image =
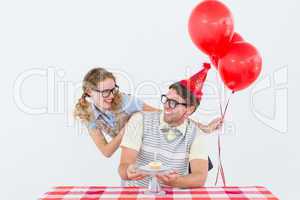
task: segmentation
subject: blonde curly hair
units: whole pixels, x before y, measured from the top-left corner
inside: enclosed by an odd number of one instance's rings
[[[95,119],[94,118],[92,110],[91,103],[87,101],[86,97],[90,97],[87,93],[88,88],[89,89],[96,89],[98,83],[105,80],[109,78],[114,80],[116,83],[116,79],[114,75],[110,72],[103,68],[92,68],[84,77],[82,87],[83,93],[77,104],[75,106],[74,113],[74,117],[86,123],[90,122]],[[118,92],[119,93],[115,94],[112,102],[112,111],[116,111],[119,110],[122,103],[122,98],[120,93]]]

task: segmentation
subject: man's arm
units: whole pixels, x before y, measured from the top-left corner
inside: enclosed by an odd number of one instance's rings
[[[136,161],[137,156],[137,152],[134,150],[124,147],[122,147],[121,150],[121,154],[119,168],[119,173],[120,177],[124,180],[129,180],[127,173],[127,170],[129,166],[134,164]]]
[[[127,148],[122,146],[121,155],[119,167],[119,173],[120,177],[124,180],[139,180],[145,178],[145,174],[142,173],[137,171],[135,165],[138,152],[132,149]]]
[[[192,187],[202,187],[205,183],[207,177],[208,169],[208,161],[206,160],[201,159],[198,159],[190,161],[191,169],[191,174],[190,174],[186,176],[178,177],[173,184],[173,187],[189,188]]]
[[[199,159],[195,159],[197,160],[193,160],[190,162],[191,166],[191,174],[184,176],[180,176],[176,173],[172,173],[168,175],[162,175],[156,177],[164,184],[172,187],[185,188],[200,187],[204,185],[207,177],[208,169],[208,162],[207,160]]]
[[[193,187],[199,187],[204,185],[207,176],[208,170],[208,154],[205,143],[206,136],[202,135],[199,133],[197,133],[194,139],[190,149],[189,160],[191,167],[191,174],[184,176],[180,176],[176,173],[172,173],[168,176],[158,177],[164,184],[174,187],[186,188]]]
[[[119,173],[120,177],[124,180],[136,180],[144,178],[144,174],[138,172],[136,169],[135,165],[138,154],[139,151],[142,143],[143,127],[143,118],[141,113],[137,113],[132,116],[127,124],[126,124],[123,138],[120,147],[121,145],[121,154],[119,168]]]

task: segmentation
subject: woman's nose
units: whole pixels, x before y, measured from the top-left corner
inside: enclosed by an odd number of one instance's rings
[[[113,92],[110,92],[110,96],[109,94],[108,98],[114,98],[114,96]]]

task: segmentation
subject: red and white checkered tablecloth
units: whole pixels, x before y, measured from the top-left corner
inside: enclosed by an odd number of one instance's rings
[[[196,200],[265,200],[279,200],[271,192],[264,187],[257,186],[241,187],[207,187],[188,189],[164,188],[166,195],[160,196],[148,195],[144,194],[145,188],[133,187],[117,187],[95,186],[61,186],[57,187],[54,187],[52,191],[45,193],[43,197],[39,198],[39,200],[91,200],[114,199],[132,199],[130,200],[139,199],[154,199],[152,200],[161,199],[165,199],[170,200],[175,199]]]

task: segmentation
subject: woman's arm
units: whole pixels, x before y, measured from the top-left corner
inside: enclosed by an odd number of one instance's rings
[[[202,130],[205,133],[211,133],[216,130],[220,128],[222,126],[223,122],[222,118],[221,117],[213,120],[207,125],[205,125],[201,123],[194,120],[191,121],[193,121],[197,124],[198,128]],[[160,109],[153,107],[145,103],[144,103],[143,107],[143,111],[146,112],[156,112],[161,111]]]
[[[211,133],[211,131],[208,125],[205,125],[199,122],[196,122],[197,125],[199,129],[200,129],[205,133]]]
[[[216,130],[217,130],[221,127],[223,123],[223,119],[220,117],[221,118],[217,118],[213,120],[207,125],[205,125],[199,122],[194,121],[196,120],[191,120],[193,121],[197,124],[198,128],[202,130],[205,133],[211,133]]]
[[[124,129],[123,129],[118,133],[116,137],[112,138],[112,140],[108,143],[105,138],[104,136],[99,129],[89,129],[90,135],[93,141],[104,156],[108,158],[112,156],[113,154],[118,148],[120,144],[124,133]]]
[[[143,107],[143,111],[146,112],[155,112],[162,111],[160,109],[153,107],[145,103],[144,103]]]

